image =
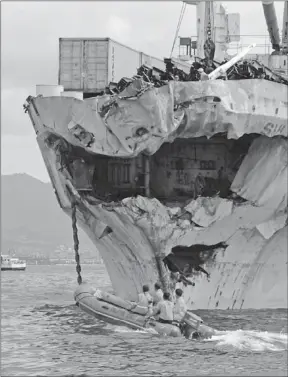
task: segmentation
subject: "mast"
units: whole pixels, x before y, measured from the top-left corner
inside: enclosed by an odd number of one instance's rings
[[[283,22],[282,35],[282,39],[280,42],[280,35],[277,20],[274,4],[274,1],[268,0],[262,0],[262,4],[269,34],[271,43],[274,50],[269,58],[269,67],[279,74],[287,78],[288,74],[287,59],[287,43],[288,43],[287,39],[288,17],[287,0],[284,3]]]
[[[185,0],[182,2],[196,6],[197,18],[197,56],[202,59],[215,60],[221,62],[227,55],[228,44],[233,41],[240,41],[240,32],[239,28],[240,18],[239,13],[227,14],[224,7],[220,1],[201,1]]]
[[[202,59],[211,57],[211,61],[213,59],[215,52],[214,29],[214,6],[213,1],[183,1],[190,5],[196,5],[197,30],[197,53],[198,57]]]
[[[283,50],[287,52],[288,48],[288,0],[286,0],[284,3],[283,21],[282,32],[282,46]]]

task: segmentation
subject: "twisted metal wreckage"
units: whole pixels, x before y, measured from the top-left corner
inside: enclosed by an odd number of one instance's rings
[[[219,74],[219,79],[200,81],[199,67],[208,75],[220,65],[214,61],[210,73],[204,61],[193,65],[189,75],[179,71],[168,60],[166,73],[143,65],[138,71],[138,75],[131,79],[125,78],[109,88],[102,95],[82,101],[73,98],[57,97],[28,97],[26,106],[37,135],[38,142],[61,208],[70,216],[74,202],[77,221],[89,236],[102,256],[116,294],[125,299],[133,300],[141,290],[142,285],[160,280],[167,291],[182,284],[188,307],[207,308],[241,308],[278,307],[287,301],[287,80],[257,62],[242,62]],[[180,277],[175,278],[175,272],[180,272]]]

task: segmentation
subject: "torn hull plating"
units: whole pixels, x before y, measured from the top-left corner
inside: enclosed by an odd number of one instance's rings
[[[176,286],[171,271],[162,260],[170,256],[172,247],[198,245],[197,253],[189,249],[185,261],[192,269],[188,279],[193,278],[195,286],[178,283],[184,290],[185,299],[190,308],[287,308],[287,86],[265,80],[215,81],[186,83],[174,82],[157,89],[136,79],[133,84],[115,97],[99,97],[83,101],[63,97],[29,98],[27,108],[36,132],[39,145],[60,205],[67,214],[71,215],[71,190],[78,199],[77,221],[90,237],[103,259],[116,294],[125,299],[135,300],[143,284],[153,284],[159,279],[167,290]],[[143,179],[129,170],[129,176],[135,177],[131,180],[118,176],[109,175],[104,172],[117,162],[126,165],[133,160],[139,166],[139,155],[150,162],[141,166]],[[175,145],[174,156],[178,162],[171,167],[164,149],[169,147]],[[235,143],[244,135],[250,135],[251,139],[246,148]],[[223,173],[226,177],[225,191],[221,185],[211,187],[211,182],[223,182]],[[193,146],[185,149],[177,144],[180,138]],[[174,253],[181,271],[185,270],[183,260]],[[210,275],[209,282],[199,268],[201,264]],[[118,183],[118,190],[111,186],[111,180]],[[222,140],[213,141],[215,134]],[[150,193],[157,198],[145,197]],[[189,154],[195,149],[194,158]],[[210,181],[209,190],[204,187]],[[202,136],[206,141],[199,144]],[[109,196],[102,194],[110,190]],[[219,195],[223,191],[231,194]],[[216,245],[211,252],[209,246]],[[201,252],[199,245],[205,246]]]

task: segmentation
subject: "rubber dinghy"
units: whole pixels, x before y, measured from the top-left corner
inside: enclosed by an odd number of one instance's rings
[[[109,293],[101,291],[92,287],[83,282],[76,290],[74,294],[76,305],[84,311],[99,319],[109,323],[128,327],[135,330],[143,330],[152,329],[160,335],[176,337],[184,336],[189,339],[210,338],[215,332],[215,330],[204,324],[202,319],[190,311],[187,311],[180,324],[164,324],[159,322],[154,318],[147,318],[148,309],[129,301],[124,300],[119,297]]]

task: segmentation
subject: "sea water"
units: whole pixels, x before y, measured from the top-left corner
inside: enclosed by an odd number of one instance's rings
[[[45,266],[28,266],[25,272],[6,271],[1,273],[1,376],[119,376],[191,376],[195,375],[226,376],[287,376],[287,309],[267,310],[224,311],[196,311],[207,323],[219,330],[211,339],[199,342],[178,338],[161,337],[150,332],[134,331],[124,327],[116,327],[97,320],[82,311],[74,304],[73,293],[77,285],[75,267],[71,265]],[[84,280],[101,289],[110,285],[109,278],[103,265],[83,265],[82,272]]]

